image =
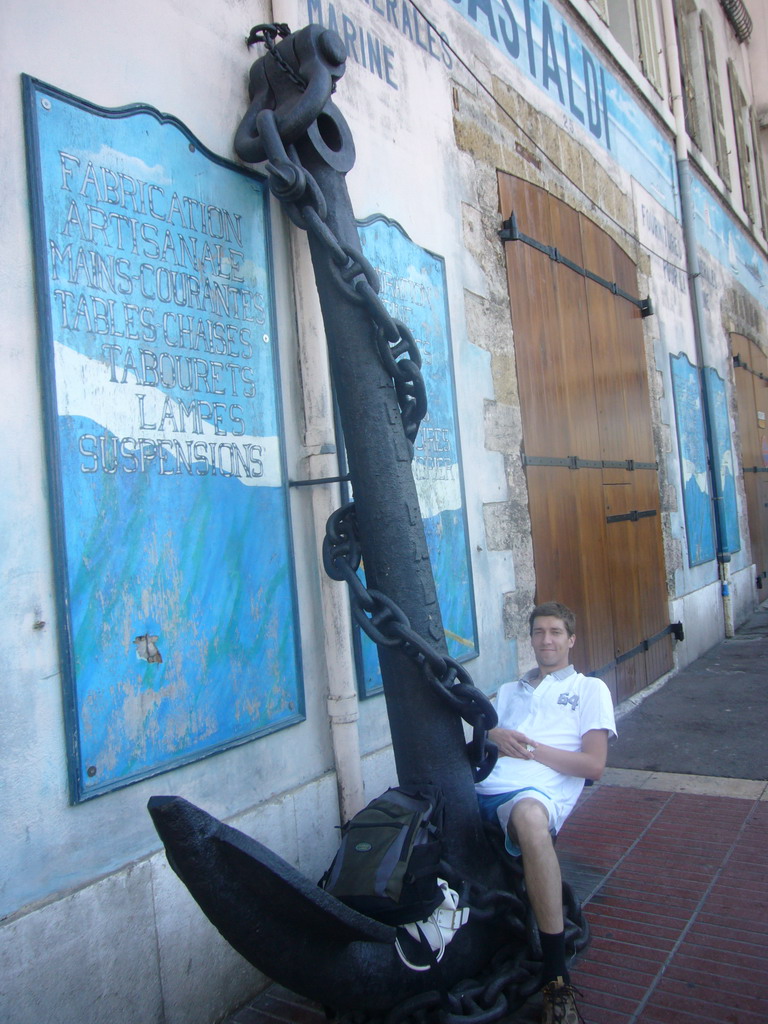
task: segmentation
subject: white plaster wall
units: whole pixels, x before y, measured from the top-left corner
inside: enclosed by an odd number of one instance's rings
[[[156,853],[85,885],[9,917],[0,929],[0,1019],[9,1024],[35,1024],[43,1018],[61,1024],[75,1024],[86,1019],[98,1024],[151,1024],[211,1024],[260,989],[268,980],[236,953],[211,925],[168,865],[164,853]],[[332,825],[338,823],[335,776],[329,773],[308,785],[288,791],[251,811],[231,818],[227,823],[263,843],[312,878],[319,877],[331,861],[337,846],[337,834]],[[375,786],[386,777],[387,759],[379,757],[370,766]]]
[[[725,634],[725,627],[721,594],[721,587],[719,581],[673,600],[672,605],[672,621],[683,621],[686,641],[675,645],[675,656],[678,670],[695,660],[723,639]],[[717,624],[717,630],[713,629],[713,624]]]

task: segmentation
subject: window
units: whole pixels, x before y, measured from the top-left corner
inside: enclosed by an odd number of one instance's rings
[[[738,82],[738,78],[733,61],[728,60],[728,77],[735,133],[741,191],[744,209],[750,221],[754,222],[755,217],[754,208],[754,196],[752,178],[752,166],[751,128],[746,100]]]
[[[616,39],[660,95],[664,93],[664,81],[663,68],[661,60],[660,32],[661,20],[658,8],[658,0],[603,0],[599,12],[606,21]]]
[[[717,59],[712,24],[706,12],[697,9],[693,0],[682,0],[676,7],[676,16],[687,132],[694,143],[711,164],[716,167],[727,189],[731,188],[730,172]]]

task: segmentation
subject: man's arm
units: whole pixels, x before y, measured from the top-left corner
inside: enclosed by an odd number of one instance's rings
[[[563,774],[588,779],[599,780],[603,773],[607,759],[609,733],[607,729],[592,729],[583,734],[581,751],[575,752],[567,751],[540,743],[531,743],[535,748],[529,757]]]

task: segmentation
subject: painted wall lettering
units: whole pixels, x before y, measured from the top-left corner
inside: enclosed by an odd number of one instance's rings
[[[299,720],[303,710],[286,483],[284,479],[270,276],[265,182],[209,154],[175,120],[143,107],[106,111],[27,79],[25,88],[52,469],[57,489],[55,527],[63,574],[58,583],[64,632],[71,781],[77,800]]]

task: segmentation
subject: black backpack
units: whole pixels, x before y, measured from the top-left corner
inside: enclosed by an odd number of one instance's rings
[[[341,844],[332,864],[318,884],[347,905],[370,917],[394,926],[426,919],[444,898],[437,881],[441,853],[444,810],[444,799],[438,787],[424,786],[391,788],[370,803],[341,828]]]

